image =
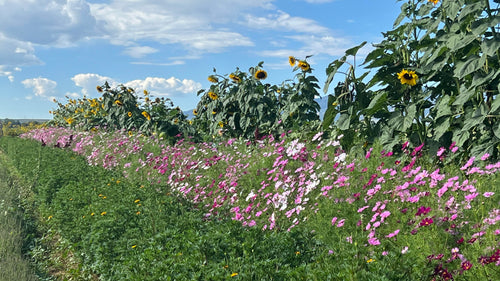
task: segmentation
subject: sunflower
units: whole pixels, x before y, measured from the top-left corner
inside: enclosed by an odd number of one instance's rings
[[[223,121],[219,121],[218,124],[222,129],[224,126],[224,122]]]
[[[416,71],[409,71],[405,69],[404,69],[399,73],[397,75],[399,80],[400,78],[401,84],[407,84],[411,86],[415,86],[418,79],[418,75],[414,72]]]
[[[255,74],[255,78],[261,80],[263,80],[267,78],[267,72],[263,70],[258,70]]]
[[[208,81],[210,81],[212,83],[218,83],[218,79],[215,75],[212,75],[208,76]]]
[[[199,112],[195,109],[192,110],[194,111],[192,111],[194,115],[197,115],[198,113]]]
[[[115,103],[116,105],[121,106],[124,104],[119,100],[116,100]]]
[[[428,2],[432,2],[435,6],[439,1],[440,0],[428,0]]]
[[[305,61],[299,61],[298,65],[302,70],[303,71],[305,72],[310,70],[310,66],[309,63],[308,63]]]
[[[241,78],[233,73],[229,75],[229,78],[233,80],[234,82],[239,83],[241,82]]]
[[[128,112],[128,117],[132,117],[132,112]]]
[[[147,120],[151,120],[151,117],[148,112],[144,111],[143,110],[142,114]]]
[[[296,63],[296,58],[292,56],[289,56],[289,62],[290,66],[294,67]]]
[[[212,100],[216,100],[218,99],[218,95],[217,94],[213,92],[209,92],[208,95]]]
[[[103,88],[101,86],[97,86],[96,88],[98,92],[103,92]]]

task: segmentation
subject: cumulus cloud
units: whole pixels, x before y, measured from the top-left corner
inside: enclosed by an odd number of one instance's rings
[[[86,73],[88,74],[81,74],[75,75],[72,79],[76,86],[80,87],[83,95],[89,96],[96,95],[96,86],[103,85],[106,81],[113,88],[121,84],[134,89],[138,92],[142,92],[143,90],[147,90],[156,96],[167,96],[170,98],[196,93],[202,86],[201,84],[193,80],[185,79],[181,79],[173,77],[168,78],[154,77],[148,77],[144,79],[133,80],[126,82],[119,82],[115,79],[97,74]]]
[[[137,91],[148,90],[154,95],[159,96],[166,96],[170,97],[181,94],[188,94],[197,92],[202,86],[201,84],[192,80],[186,79],[181,79],[173,77],[167,78],[152,77],[148,77],[143,80],[136,80],[130,81],[124,84],[125,86],[133,88]]]
[[[106,81],[112,87],[114,87],[119,84],[119,83],[112,78],[91,73],[84,74],[78,74],[71,78],[75,85],[82,88],[81,93],[86,96],[91,96],[97,94],[96,86],[102,86]]]
[[[29,42],[33,44],[64,46],[72,45],[76,41],[91,36],[95,36],[98,31],[95,18],[90,12],[89,4],[83,0],[61,0],[57,1],[51,0],[4,0],[0,2],[0,31],[5,37],[22,42]]]
[[[55,90],[58,84],[54,81],[50,80],[46,78],[38,77],[39,78],[35,78],[27,79],[23,80],[22,83],[26,88],[32,88],[33,92],[35,96],[48,99],[53,98],[50,95],[55,93]],[[28,96],[28,99],[32,98]]]

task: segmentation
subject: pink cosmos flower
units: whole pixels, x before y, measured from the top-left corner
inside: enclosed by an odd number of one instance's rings
[[[395,236],[399,233],[400,230],[398,229],[393,232],[385,236],[388,238],[391,238]]]
[[[485,192],[483,195],[483,196],[488,198],[489,197],[493,196],[495,193],[493,192]]]
[[[491,154],[485,153],[481,158],[482,161],[484,161],[488,159],[490,155]]]
[[[379,245],[381,244],[379,240],[378,239],[374,237],[375,238],[372,238],[368,239],[368,243],[371,245]]]

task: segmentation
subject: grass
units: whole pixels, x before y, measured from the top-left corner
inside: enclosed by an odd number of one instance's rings
[[[38,280],[30,264],[29,259],[25,254],[25,249],[23,249],[24,241],[26,236],[25,225],[23,218],[23,212],[20,206],[19,193],[21,189],[21,184],[7,169],[7,161],[0,151],[0,281],[24,280],[29,281],[34,280]]]
[[[490,164],[485,160],[472,160],[467,164],[451,165],[419,157],[419,150],[410,148],[395,157],[374,147],[346,157],[335,138],[322,140],[320,134],[308,140],[286,139],[269,139],[252,145],[240,140],[225,140],[218,143],[191,143],[185,140],[173,146],[165,145],[161,140],[124,133],[86,133],[49,128],[24,136],[43,141],[45,147],[34,141],[0,137],[0,146],[8,155],[25,180],[32,183],[33,202],[40,214],[38,224],[47,234],[47,240],[54,241],[59,254],[51,255],[52,266],[75,280],[430,280],[445,280],[451,276],[456,280],[500,279],[498,242],[500,235],[497,187],[500,183],[497,163]],[[442,154],[448,156],[453,152],[447,151]]]

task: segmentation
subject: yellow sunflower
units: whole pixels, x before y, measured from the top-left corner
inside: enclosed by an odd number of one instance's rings
[[[193,114],[196,115],[198,114],[198,111],[195,109],[193,109]]]
[[[231,74],[230,74],[229,78],[233,80],[234,82],[239,83],[241,82],[241,78],[233,73]]]
[[[399,73],[397,75],[399,80],[400,78],[401,84],[407,84],[411,86],[415,86],[418,79],[418,75],[414,72],[416,71],[409,71],[405,69],[404,69]]]
[[[255,78],[261,80],[263,80],[267,78],[267,72],[263,70],[258,70],[255,74]]]
[[[210,81],[212,83],[216,83],[218,82],[218,78],[214,75],[210,75],[209,77],[208,75],[208,81]]]
[[[132,112],[128,112],[128,117],[132,117]]]
[[[144,111],[143,110],[142,114],[147,120],[151,120],[151,117],[148,112]]]
[[[435,6],[439,1],[440,0],[428,0],[428,2],[432,2]]]
[[[97,86],[96,88],[98,92],[103,92],[103,88],[101,86]]]
[[[296,63],[296,58],[292,56],[289,56],[289,62],[290,66],[294,67]]]
[[[303,71],[305,72],[310,70],[310,66],[309,63],[308,63],[305,61],[299,61],[298,65],[302,70]]]
[[[119,100],[116,100],[115,103],[116,105],[121,106],[124,104]]]
[[[218,95],[217,94],[213,92],[209,92],[208,95],[212,100],[216,100],[218,99]]]

